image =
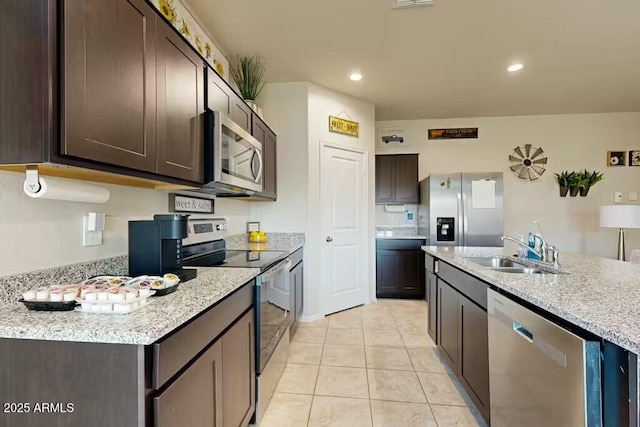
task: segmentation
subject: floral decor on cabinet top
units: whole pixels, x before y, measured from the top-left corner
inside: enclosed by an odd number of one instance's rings
[[[229,65],[228,61],[209,37],[196,21],[180,0],[151,0],[154,7],[159,10],[162,14],[191,44],[227,82],[228,80],[227,72]]]

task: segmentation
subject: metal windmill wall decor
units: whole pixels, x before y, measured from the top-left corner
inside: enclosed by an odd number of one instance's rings
[[[516,147],[511,155],[509,155],[509,160],[511,163],[510,169],[521,179],[527,179],[531,181],[538,179],[546,170],[547,158],[541,148],[534,147],[530,144]]]

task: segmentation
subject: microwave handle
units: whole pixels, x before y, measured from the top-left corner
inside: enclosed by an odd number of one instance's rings
[[[259,167],[257,175],[253,178],[255,178],[254,181],[255,182],[257,183],[261,178],[263,167],[263,158],[261,153],[259,149],[257,149],[256,147],[255,152],[258,157],[259,163]]]

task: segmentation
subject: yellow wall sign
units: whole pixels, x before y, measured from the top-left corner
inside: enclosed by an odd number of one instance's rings
[[[359,136],[359,123],[332,116],[329,116],[329,130],[333,132],[341,133],[353,136]]]

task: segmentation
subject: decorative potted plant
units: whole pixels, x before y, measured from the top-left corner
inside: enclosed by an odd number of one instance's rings
[[[598,171],[594,171],[590,173],[585,169],[583,173],[582,173],[584,181],[586,181],[586,184],[580,186],[580,196],[587,196],[590,188],[596,184],[604,179],[603,174]]]
[[[568,182],[570,174],[568,171],[564,171],[560,173],[561,174],[556,173],[556,178],[560,188],[560,196],[562,197],[566,197],[569,191],[569,182]]]
[[[581,173],[577,172],[571,172],[568,176],[567,181],[569,185],[569,193],[571,197],[576,197],[578,194],[580,189],[581,179]]]
[[[264,74],[266,70],[265,61],[256,55],[252,56],[246,56],[236,55],[230,58],[230,65],[229,70],[232,77],[245,101],[257,114],[258,110],[255,100],[260,93],[264,85],[263,80]]]

